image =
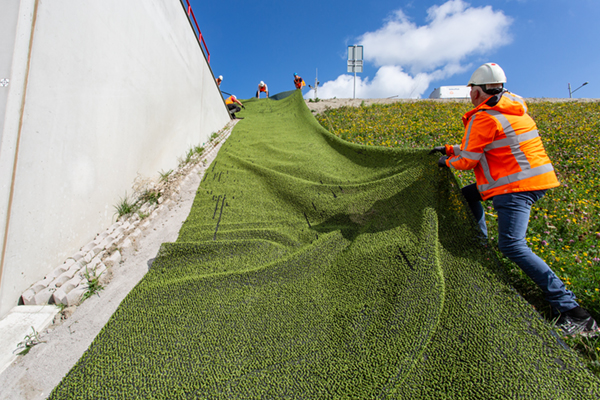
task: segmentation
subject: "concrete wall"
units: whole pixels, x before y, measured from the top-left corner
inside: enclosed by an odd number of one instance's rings
[[[16,25],[18,17],[19,7],[19,0],[11,0],[6,2],[2,7],[2,11],[0,14],[0,100],[0,146],[2,142],[3,125],[7,102],[8,95],[11,69],[15,42],[16,30]]]
[[[0,318],[16,305],[20,294],[114,222],[114,207],[130,188],[137,175],[152,177],[177,166],[178,160],[190,147],[208,141],[211,133],[223,128],[230,118],[180,0],[7,0],[10,6],[3,7],[1,35],[12,34],[14,45],[10,51],[0,54],[0,76],[10,67],[10,85],[0,88],[0,117],[4,112],[0,145],[0,244],[2,251],[0,270]]]

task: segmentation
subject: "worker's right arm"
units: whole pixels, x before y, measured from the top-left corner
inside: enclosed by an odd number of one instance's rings
[[[451,167],[460,170],[469,170],[474,169],[484,155],[484,149],[494,140],[497,129],[496,121],[482,113],[479,113],[473,116],[465,128],[465,133],[460,146],[456,145],[454,146],[446,145],[446,153],[449,157],[447,164]]]

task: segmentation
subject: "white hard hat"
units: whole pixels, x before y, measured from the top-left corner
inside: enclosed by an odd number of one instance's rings
[[[260,84],[260,86],[264,86],[265,85],[263,81],[261,81]]]
[[[223,80],[223,76],[221,74],[218,78],[221,80]]]
[[[500,84],[506,83],[506,78],[505,74],[503,70],[498,64],[492,63],[485,63],[475,70],[471,77],[467,86],[490,84]]]

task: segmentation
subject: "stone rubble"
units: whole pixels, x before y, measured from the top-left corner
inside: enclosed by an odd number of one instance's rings
[[[169,176],[177,177],[167,187],[163,187],[157,203],[146,202],[136,212],[122,217],[105,231],[99,234],[92,240],[39,281],[22,293],[20,304],[27,305],[34,305],[61,304],[67,307],[77,305],[81,302],[84,295],[88,290],[88,279],[98,278],[101,284],[108,283],[111,273],[111,269],[122,262],[121,250],[132,247],[136,240],[157,216],[169,209],[171,198],[165,198],[176,196],[180,190],[182,182],[187,182],[191,174],[197,173],[202,176],[208,166],[200,158],[191,163],[181,166],[177,171],[173,171]],[[208,156],[220,142],[228,137],[237,121],[232,121],[212,140],[204,148],[201,158]],[[146,218],[139,218],[142,214]]]

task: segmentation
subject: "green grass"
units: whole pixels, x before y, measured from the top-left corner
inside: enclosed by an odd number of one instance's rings
[[[174,170],[170,169],[167,171],[162,171],[162,169],[159,173],[161,183],[162,182],[168,183],[172,173],[174,172],[172,171]]]
[[[85,293],[83,294],[82,298],[82,302],[95,294],[98,295],[100,294],[98,293],[104,289],[100,282],[100,275],[95,277],[95,270],[92,274],[86,266],[84,276],[86,280],[87,289]]]
[[[23,340],[17,345],[17,349],[14,351],[18,351],[17,355],[25,355],[35,346],[39,344],[44,342],[39,339],[39,334],[32,325],[32,333],[25,336]]]
[[[128,198],[127,194],[122,198],[120,198],[118,203],[114,207],[116,211],[115,214],[118,215],[118,218],[129,214],[137,210],[135,202],[133,202]]]
[[[179,167],[181,168],[186,165],[190,163],[193,159],[195,155],[194,149],[193,147],[189,149],[188,150],[184,156],[179,159]]]
[[[205,150],[204,147],[200,146],[195,146],[193,149],[195,155],[199,157],[203,154],[204,150]]]
[[[125,299],[80,360],[51,394],[49,398],[236,398],[240,399],[321,398],[481,399],[500,398],[599,398],[600,381],[581,364],[581,359],[558,338],[550,326],[510,287],[493,251],[478,246],[473,238],[476,227],[461,197],[458,182],[448,170],[441,170],[425,148],[389,148],[351,144],[328,133],[315,121],[298,92],[281,100],[247,100],[239,122],[204,175],[189,215],[176,242],[163,244],[150,270]]]
[[[157,204],[160,197],[161,197],[161,193],[157,190],[148,190],[142,194],[139,198],[137,202],[138,206],[140,204],[148,203],[153,204]]]

